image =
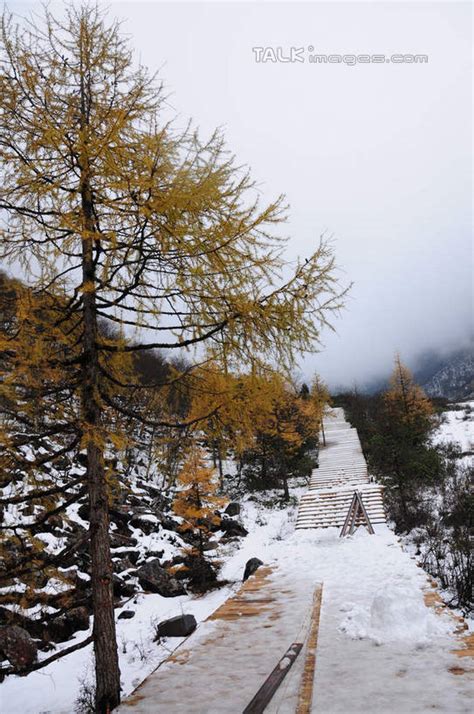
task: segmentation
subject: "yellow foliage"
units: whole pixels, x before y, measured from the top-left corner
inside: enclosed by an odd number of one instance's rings
[[[428,419],[432,416],[434,412],[432,404],[425,394],[421,387],[414,382],[412,374],[402,363],[399,355],[396,355],[395,362],[395,366],[390,379],[390,388],[384,395],[384,399],[388,412],[399,418],[408,424],[415,422],[418,418]]]
[[[203,537],[209,535],[209,524],[218,523],[219,519],[214,512],[223,504],[225,500],[217,495],[218,485],[214,469],[205,465],[205,452],[200,448],[194,445],[189,456],[183,465],[178,477],[178,490],[173,501],[173,511],[185,520],[180,529],[185,530],[191,528],[198,532],[202,551]]]

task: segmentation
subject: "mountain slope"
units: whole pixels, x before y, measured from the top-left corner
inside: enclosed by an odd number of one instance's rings
[[[472,398],[474,391],[474,358],[471,352],[466,351],[455,356],[440,369],[423,385],[426,392],[429,396],[436,397],[445,397],[452,400],[460,400]]]

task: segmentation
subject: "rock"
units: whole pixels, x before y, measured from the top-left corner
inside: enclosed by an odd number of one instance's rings
[[[217,575],[213,567],[205,558],[198,555],[199,556],[186,556],[184,560],[182,570],[178,571],[179,577],[187,580],[189,588],[194,592],[203,593],[215,587],[217,582]]]
[[[177,532],[180,530],[180,523],[169,516],[159,513],[157,516],[162,527],[165,530]]]
[[[173,597],[184,594],[186,592],[183,586],[162,567],[159,560],[155,559],[146,563],[139,568],[136,572],[140,585],[146,590],[157,593],[165,597]]]
[[[79,517],[85,521],[89,521],[89,504],[87,503],[82,503],[79,507],[77,512]]]
[[[48,639],[54,642],[63,642],[67,640],[79,630],[87,630],[89,627],[89,615],[86,607],[77,607],[71,609],[65,614],[50,621],[46,628],[46,632]]]
[[[135,611],[129,610],[123,610],[118,616],[118,620],[125,619],[130,619],[134,617],[135,615]]]
[[[117,508],[110,508],[109,511],[109,516],[111,521],[115,523],[119,526],[126,526],[129,522],[132,517],[130,513],[126,511],[122,511],[121,509]]]
[[[230,502],[226,508],[224,512],[226,514],[229,516],[235,516],[240,515],[241,509],[241,507],[239,503],[235,502]]]
[[[156,494],[156,489],[149,492],[154,496],[153,500],[151,505],[155,511],[163,512],[169,510],[172,502],[171,498],[165,495],[160,493]]]
[[[128,557],[122,559],[118,559],[114,558],[113,561],[113,568],[114,572],[119,574],[125,571],[132,570],[134,569],[135,565]]]
[[[37,660],[37,647],[27,631],[19,626],[14,625],[0,628],[0,649],[11,664],[14,667],[20,670],[29,668]]]
[[[134,515],[130,521],[130,526],[138,529],[142,531],[145,535],[149,535],[152,533],[157,531],[159,527],[159,523],[155,515],[149,517],[145,515],[142,516],[138,515]]]
[[[157,638],[166,637],[185,637],[191,634],[197,628],[197,623],[193,615],[184,614],[161,622],[157,627]]]
[[[223,518],[221,522],[221,530],[225,532],[226,536],[231,537],[235,536],[242,537],[248,535],[248,531],[238,522],[230,518]]]
[[[248,560],[246,564],[243,579],[245,581],[264,563],[259,559],[255,557]]]
[[[218,545],[216,541],[213,541],[211,540],[201,546],[203,551],[207,551],[216,550]]]
[[[89,629],[89,615],[88,611],[86,607],[75,607],[67,612],[65,616],[72,626],[74,626],[75,631],[83,631]]]
[[[136,546],[138,542],[136,538],[122,535],[117,532],[113,532],[110,536],[110,545],[112,549],[121,548],[132,548]]]
[[[130,597],[135,594],[136,590],[135,586],[131,583],[127,583],[121,578],[114,573],[112,577],[113,581],[113,591],[114,595],[119,597],[122,596],[126,597]]]

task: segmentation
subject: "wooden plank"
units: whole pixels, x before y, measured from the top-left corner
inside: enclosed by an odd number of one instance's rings
[[[354,494],[345,520],[340,535],[341,536],[345,535],[346,531],[354,509],[356,500],[355,498],[355,494]]]
[[[279,686],[287,674],[297,657],[303,646],[303,643],[293,643],[287,650],[274,669],[265,681],[249,704],[244,710],[242,714],[261,714],[270,702]]]
[[[359,504],[360,508],[362,511],[364,516],[367,523],[367,527],[370,534],[374,534],[374,531],[371,524],[370,520],[363,502],[362,499],[360,492],[357,492],[357,497]]]
[[[314,679],[316,664],[316,654],[318,638],[323,585],[316,587],[313,600],[313,608],[310,629],[307,645],[304,668],[298,696],[298,700],[295,714],[311,714],[313,697]]]

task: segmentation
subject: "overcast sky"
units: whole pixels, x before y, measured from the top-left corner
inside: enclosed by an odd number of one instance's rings
[[[323,230],[333,234],[342,282],[355,282],[345,310],[335,322],[336,334],[324,333],[325,350],[300,364],[306,376],[316,370],[333,386],[359,384],[390,369],[396,349],[408,362],[427,347],[447,349],[465,344],[472,329],[472,208],[471,3],[392,2],[240,3],[174,2],[108,2],[111,14],[123,19],[143,63],[159,71],[170,94],[169,103],[183,120],[191,116],[205,135],[218,126],[224,127],[228,145],[242,163],[247,163],[267,200],[284,191],[290,202],[289,257],[311,252]],[[428,54],[427,64],[310,64],[312,54]],[[256,62],[254,47],[279,47],[288,55],[291,47],[304,48],[304,62]],[[9,2],[10,8],[21,12],[22,2]]]

